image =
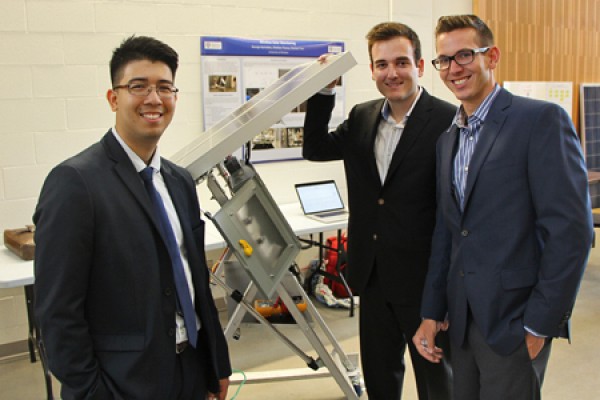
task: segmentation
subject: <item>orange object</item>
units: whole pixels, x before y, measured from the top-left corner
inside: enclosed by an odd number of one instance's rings
[[[289,310],[281,300],[278,296],[277,301],[257,299],[254,303],[254,307],[260,314],[266,318],[273,316],[277,316],[283,314],[289,314]],[[302,296],[292,296],[297,308],[302,312],[305,312],[307,308],[307,305]]]

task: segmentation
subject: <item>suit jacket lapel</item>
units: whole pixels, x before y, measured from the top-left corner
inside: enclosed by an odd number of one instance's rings
[[[402,162],[402,161],[424,129],[429,118],[431,118],[431,99],[428,93],[424,89],[418,102],[415,106],[402,133],[401,138],[396,148],[389,168],[386,177],[386,182],[388,181]]]
[[[494,143],[507,116],[506,110],[510,105],[512,101],[512,94],[502,89],[497,96],[492,105],[481,129],[479,138],[469,165],[469,171],[465,188],[464,203],[464,210],[467,210],[469,198],[471,194],[482,166],[484,163]]]
[[[114,169],[117,174],[134,197],[140,204],[162,237],[162,232],[156,215],[154,211],[153,206],[144,186],[143,182],[134,167],[131,161],[119,143],[114,137],[110,130],[105,136],[102,141],[109,157],[115,162]]]
[[[454,192],[454,182],[453,178],[454,168],[454,158],[456,153],[456,149],[458,145],[458,136],[459,130],[456,124],[452,124],[443,135],[448,135],[447,141],[447,145],[441,149],[440,171],[440,175],[439,179],[441,180],[440,187],[443,189],[442,196],[448,196],[457,214],[460,215],[460,208]]]
[[[180,178],[176,175],[170,165],[166,163],[163,158],[161,162],[161,173],[175,209],[183,234],[185,246],[189,253],[195,251],[195,247],[192,246],[204,245],[202,244],[192,244],[191,242],[193,237],[191,221],[186,214],[187,206],[188,202],[185,194],[182,189],[183,184],[178,183]]]
[[[377,182],[381,182],[375,156],[375,140],[378,132],[378,128],[381,117],[381,110],[384,103],[384,99],[381,99],[381,101],[377,102],[373,105],[373,109],[368,111],[364,117],[364,124],[367,134],[365,137],[365,146],[367,150],[365,153],[368,158],[368,163],[370,172],[375,178]]]
[[[192,222],[186,212],[189,199],[186,199],[186,194],[182,189],[184,184],[178,182],[181,178],[174,171],[168,163],[161,159],[161,173],[177,214],[183,234],[184,245],[187,251],[187,259],[190,266],[190,270],[196,294],[196,298],[202,298],[205,288],[205,284],[197,284],[204,281],[204,275],[197,273],[198,269],[192,267],[198,264],[193,261],[197,259],[197,255],[201,253],[199,246],[203,246],[205,243],[195,243],[194,240],[195,237],[192,231]],[[195,302],[197,310],[199,307],[198,302]]]

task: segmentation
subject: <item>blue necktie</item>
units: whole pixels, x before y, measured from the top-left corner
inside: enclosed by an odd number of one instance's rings
[[[153,177],[154,169],[151,167],[147,167],[139,173],[144,181],[144,185],[154,206],[156,216],[158,217],[160,227],[166,242],[169,255],[171,259],[178,302],[178,307],[183,314],[185,324],[189,341],[192,346],[196,348],[197,339],[197,335],[195,311],[192,302],[183,265],[175,236],[162,200],[153,183]]]

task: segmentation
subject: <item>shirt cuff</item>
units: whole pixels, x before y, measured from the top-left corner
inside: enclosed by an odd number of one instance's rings
[[[547,336],[539,333],[526,326],[524,326],[524,329],[529,333],[534,336],[541,338],[547,338]]]
[[[335,87],[334,88],[330,88],[326,87],[322,89],[321,89],[318,93],[322,95],[334,95],[336,94]]]

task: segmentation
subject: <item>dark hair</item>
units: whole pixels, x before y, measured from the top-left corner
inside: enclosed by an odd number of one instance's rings
[[[368,49],[371,62],[373,62],[372,55],[372,48],[375,42],[389,40],[398,37],[404,37],[411,41],[414,51],[414,60],[416,64],[421,58],[421,44],[418,35],[411,28],[404,24],[395,22],[385,22],[376,25],[370,30],[366,36],[368,43]]]
[[[133,61],[146,60],[153,62],[162,62],[170,68],[174,79],[178,65],[178,54],[168,45],[154,38],[145,36],[136,36],[134,35],[124,40],[119,47],[114,50],[110,63],[110,69],[111,81],[113,85],[117,84],[122,76],[123,70],[126,65]]]
[[[443,16],[439,18],[435,31],[436,38],[441,34],[451,32],[458,29],[470,28],[475,30],[477,34],[477,38],[480,46],[490,46],[494,45],[494,37],[492,32],[486,24],[476,15],[452,15],[450,16]]]

